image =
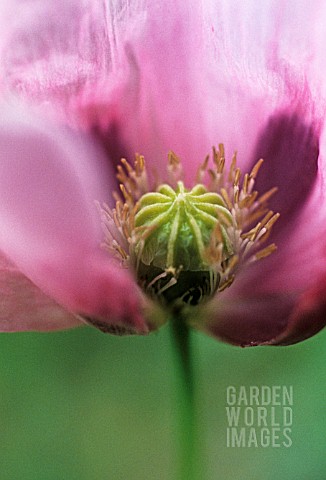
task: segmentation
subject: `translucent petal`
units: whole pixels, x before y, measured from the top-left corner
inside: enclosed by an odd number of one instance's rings
[[[5,332],[23,331],[30,330],[45,331],[61,329],[73,327],[81,325],[80,320],[47,296],[26,277],[11,263],[1,254],[0,263],[0,331]]]

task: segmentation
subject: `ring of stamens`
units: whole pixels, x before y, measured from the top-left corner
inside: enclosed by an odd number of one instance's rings
[[[221,143],[218,149],[213,148],[213,166],[209,166],[210,157],[208,155],[198,170],[196,178],[198,185],[191,190],[185,188],[181,161],[173,152],[169,153],[167,167],[168,184],[157,183],[149,190],[150,181],[143,156],[137,155],[133,167],[124,158],[118,168],[117,178],[120,183],[120,194],[114,193],[116,202],[115,209],[110,209],[107,204],[100,208],[105,235],[104,246],[118,258],[123,267],[131,267],[135,270],[139,285],[149,294],[160,300],[163,296],[168,303],[175,301],[174,295],[167,296],[171,292],[177,290],[178,281],[188,283],[185,266],[194,279],[198,272],[202,272],[198,285],[199,292],[194,293],[194,286],[182,294],[176,293],[179,299],[188,297],[188,303],[195,304],[206,298],[229,287],[233,283],[236,273],[246,265],[269,256],[275,251],[276,245],[272,243],[265,247],[261,246],[266,242],[279,215],[268,209],[268,201],[278,188],[273,188],[261,195],[254,189],[256,177],[263,162],[261,158],[250,171],[243,176],[238,166],[235,152],[228,169],[225,165],[224,147]],[[201,191],[203,195],[211,193],[221,199],[220,207],[228,212],[224,219],[217,213],[211,228],[209,238],[202,242],[200,248],[200,267],[191,269],[174,259],[174,251],[178,238],[169,238],[167,254],[165,263],[152,263],[155,253],[151,251],[147,260],[145,255],[148,242],[159,230],[160,221],[153,213],[157,207],[157,199],[160,194],[163,204],[161,211],[165,210],[163,194],[169,195],[172,203],[180,190],[190,198],[193,191]],[[152,269],[151,275],[144,281],[143,270],[147,263]],[[151,216],[150,221],[146,221],[146,209]],[[193,224],[193,231],[198,231],[198,239],[201,231]],[[177,236],[172,227],[171,235]],[[189,300],[189,291],[193,291]]]

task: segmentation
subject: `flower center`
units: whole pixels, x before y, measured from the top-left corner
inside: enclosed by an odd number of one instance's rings
[[[137,281],[146,294],[173,309],[196,305],[233,284],[236,273],[245,265],[269,255],[277,248],[274,243],[262,249],[261,244],[266,241],[273,225],[280,215],[267,210],[267,201],[276,192],[275,187],[260,197],[254,189],[255,179],[262,164],[260,159],[250,173],[242,176],[234,154],[228,172],[225,167],[224,147],[220,145],[219,150],[213,149],[213,167],[208,169],[209,156],[198,169],[196,185],[191,189],[185,188],[181,160],[173,153],[169,154],[167,169],[168,183],[158,183],[149,191],[149,178],[143,157],[138,154],[133,168],[124,158],[118,169],[117,177],[119,181],[123,199],[116,194],[116,208],[112,211],[106,204],[101,211],[106,237],[105,246],[118,257],[123,267],[132,267],[136,273]]]

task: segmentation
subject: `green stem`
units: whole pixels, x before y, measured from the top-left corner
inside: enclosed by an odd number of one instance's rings
[[[178,403],[176,409],[179,415],[180,455],[180,473],[177,480],[197,480],[197,467],[196,444],[195,446],[196,436],[194,394],[193,372],[191,354],[191,337],[189,328],[180,317],[174,318],[171,322],[178,367]]]

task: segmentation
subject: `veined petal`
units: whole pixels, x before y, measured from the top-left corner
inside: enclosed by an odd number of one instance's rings
[[[309,24],[320,25],[321,2],[316,2],[316,8],[311,9],[308,1],[302,1],[298,10],[296,2],[288,2],[285,9],[280,1],[255,2],[215,1],[204,2],[148,2],[145,12],[147,16],[138,25],[137,35],[132,35],[133,27],[123,39],[126,49],[124,70],[129,73],[120,84],[120,88],[106,96],[117,104],[113,120],[112,115],[103,122],[105,108],[103,103],[90,98],[88,113],[92,112],[94,122],[100,124],[104,132],[117,131],[121,142],[116,151],[132,156],[135,151],[143,153],[163,176],[166,154],[171,148],[187,163],[186,176],[190,183],[200,163],[213,145],[223,141],[229,156],[237,149],[240,165],[246,170],[250,169],[250,164],[260,156],[257,140],[267,127],[272,116],[284,114],[290,118],[296,115],[300,117],[302,123],[308,125],[323,115],[324,106],[320,104],[316,108],[315,99],[319,99],[316,81],[311,86],[308,82],[309,61],[317,41],[310,33]],[[298,39],[297,55],[292,54],[293,39]],[[304,48],[304,54],[298,63],[300,47]]]
[[[312,4],[306,0],[282,2],[278,0],[269,0],[262,2],[247,0],[240,2],[233,0],[209,0],[203,4],[204,25],[206,34],[204,44],[206,48],[202,57],[206,68],[205,76],[211,85],[208,91],[212,92],[214,83],[219,86],[220,101],[211,102],[210,95],[206,96],[212,104],[206,110],[210,112],[211,118],[206,127],[212,137],[215,128],[214,119],[224,117],[224,123],[217,131],[222,133],[222,139],[227,147],[239,151],[239,162],[247,170],[249,164],[264,156],[267,151],[259,151],[259,143],[256,138],[268,130],[271,118],[285,116],[292,120],[297,115],[303,124],[309,125],[318,118],[324,117],[325,103],[321,101],[317,83],[308,73],[312,67],[312,59],[321,39],[311,32],[313,26],[314,31],[323,25],[326,12],[324,2],[316,1]]]
[[[115,90],[125,78],[125,72],[120,60],[124,46],[121,40],[124,34],[126,24],[131,24],[141,1],[130,2],[95,0],[70,0],[54,3],[50,0],[2,0],[0,8],[0,23],[2,35],[0,41],[0,83],[1,93],[14,92],[45,107],[46,114],[54,110],[56,115],[61,115],[62,121],[78,127],[86,123],[89,127],[91,120],[74,112],[89,98],[107,102],[103,116],[112,118],[111,110],[113,101],[111,94],[115,97]]]
[[[128,328],[143,332],[148,330],[140,313],[142,298],[135,287],[132,277],[125,271],[118,271],[113,259],[101,249],[102,234],[99,215],[94,201],[108,200],[114,183],[111,172],[107,168],[105,155],[93,145],[91,140],[38,118],[23,110],[2,105],[0,136],[0,247],[21,272],[46,294],[74,313],[100,318],[107,323],[128,323]]]
[[[111,156],[115,154],[117,160],[127,153],[121,142],[121,132],[116,126],[117,111],[121,111],[120,104],[126,99],[130,105],[129,92],[133,98],[137,93],[135,82],[137,75],[129,64],[130,56],[125,53],[126,45],[137,32],[144,17],[143,0],[128,2],[114,0],[69,0],[55,3],[51,0],[2,0],[0,7],[0,25],[1,29],[0,50],[0,91],[2,96],[9,92],[14,92],[42,107],[45,114],[60,117],[61,121],[78,129],[82,128],[95,134],[97,130],[105,131],[101,139]]]
[[[282,3],[272,0],[258,4],[251,0],[243,2],[216,0],[201,2],[155,2],[137,1],[130,3],[111,1],[107,5],[100,0],[78,2],[71,0],[61,4],[59,9],[51,1],[41,2],[24,2],[14,23],[4,36],[4,73],[12,86],[34,97],[56,103],[54,92],[63,100],[65,113],[72,123],[100,130],[102,140],[117,161],[122,156],[133,156],[136,151],[144,154],[163,176],[167,152],[172,149],[187,163],[186,176],[192,182],[195,172],[213,144],[224,142],[228,156],[238,149],[240,165],[250,164],[256,154],[256,138],[276,109],[287,109],[311,120],[311,94],[306,82],[310,70],[312,53],[320,38],[315,32],[312,36],[309,25],[315,25],[314,32],[321,31],[322,2],[317,1],[312,9],[307,1]],[[67,19],[68,28],[62,19]],[[29,78],[36,84],[32,87]]]
[[[112,60],[112,51],[113,45],[108,40],[106,6],[104,1],[74,0],[61,1],[55,3],[50,0],[5,1],[1,3],[0,18],[2,34],[0,43],[1,55],[1,75],[4,86],[38,100],[59,100],[66,102],[69,97],[82,88],[85,83],[93,79],[108,68]]]

